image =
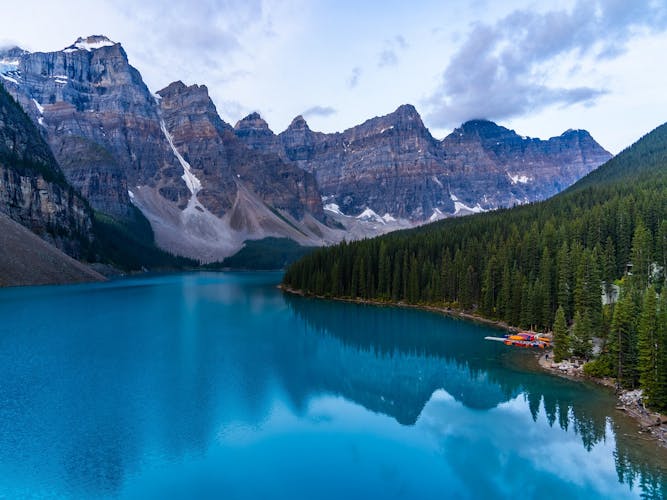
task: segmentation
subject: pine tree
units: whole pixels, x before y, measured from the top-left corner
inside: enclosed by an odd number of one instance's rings
[[[391,275],[390,271],[391,267],[386,242],[382,241],[379,248],[378,267],[378,295],[382,298],[389,298],[390,293]]]
[[[413,254],[410,259],[409,275],[408,280],[408,285],[407,298],[409,302],[418,302],[420,297],[419,288],[419,267],[417,259]]]
[[[540,263],[539,279],[541,292],[540,319],[542,326],[547,327],[552,324],[554,311],[554,299],[552,287],[552,260],[548,248],[544,247]]]
[[[588,299],[587,295],[588,287],[590,255],[589,251],[585,249],[577,266],[575,275],[574,300],[574,312],[582,312],[587,306]]]
[[[646,287],[650,275],[650,271],[652,251],[652,240],[650,231],[644,225],[641,221],[637,224],[632,242],[632,273],[638,287],[642,289]]]
[[[563,307],[560,305],[556,312],[553,328],[553,339],[554,343],[553,352],[555,361],[559,362],[569,357],[570,349],[569,336]]]
[[[596,246],[590,254],[587,269],[586,302],[586,312],[590,325],[590,329],[588,333],[589,337],[599,336],[601,331],[602,325],[602,266],[600,263],[600,253]]]
[[[580,358],[588,360],[592,354],[592,328],[590,318],[588,311],[585,311],[583,314],[576,312],[571,337],[572,354]]]
[[[603,279],[605,283],[605,293],[607,297],[607,301],[610,302],[612,297],[614,280],[617,275],[615,252],[615,248],[611,236],[609,236],[606,241],[604,253],[604,264]]]
[[[396,254],[393,264],[392,276],[391,295],[393,301],[398,301],[400,298],[402,278],[403,258],[403,253],[399,250]]]
[[[634,387],[636,382],[636,365],[634,319],[636,314],[632,291],[628,289],[623,291],[621,297],[615,307],[609,339],[609,350],[611,355],[610,359],[613,371],[616,376],[618,384],[627,387]]]
[[[482,297],[481,308],[484,313],[490,316],[495,316],[495,291],[496,285],[494,277],[494,265],[490,262],[484,275],[482,287]],[[495,257],[491,258],[495,260]]]
[[[658,363],[657,356],[658,352],[657,337],[657,305],[655,289],[651,286],[645,291],[641,314],[639,320],[639,325],[637,335],[637,339],[638,361],[637,365],[640,386],[644,391],[647,401],[651,404],[656,397],[657,387],[656,388]]]
[[[667,410],[667,289],[663,289],[662,293],[658,302],[656,337],[656,343],[657,347],[656,351],[656,370],[655,393],[654,392],[652,403],[655,408],[661,410]]]
[[[661,222],[658,232],[656,240],[656,256],[657,260],[662,268],[664,282],[667,282],[667,218]]]
[[[572,292],[571,288],[572,278],[570,255],[567,242],[563,242],[557,256],[558,278],[558,305],[563,307],[566,319],[571,319],[573,314],[571,303]]]
[[[511,292],[512,286],[511,275],[509,265],[505,262],[502,275],[502,282],[498,297],[498,316],[504,320],[509,321],[511,313]]]
[[[340,270],[338,262],[335,262],[331,269],[331,283],[330,281],[332,295],[336,296],[340,295]]]

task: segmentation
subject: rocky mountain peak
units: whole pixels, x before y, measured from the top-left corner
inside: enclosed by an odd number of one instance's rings
[[[253,112],[242,119],[238,121],[234,128],[237,130],[249,130],[247,129],[262,131],[270,131],[268,124],[260,115],[258,112]]]
[[[518,135],[515,131],[499,125],[492,121],[483,119],[474,119],[464,123],[441,141],[443,145],[446,149],[451,149],[453,144],[475,143],[480,144],[487,148],[496,150],[498,146],[512,144],[516,147],[522,147],[521,144],[532,139]]]
[[[234,133],[244,144],[252,149],[258,150],[269,151],[276,153],[278,152],[278,147],[274,133],[269,128],[268,124],[257,112],[253,112],[241,120],[237,122],[234,128]]]
[[[303,117],[302,115],[297,115],[292,121],[289,126],[287,130],[310,130],[308,125],[306,121]]]
[[[475,120],[470,120],[464,123],[453,132],[456,133],[461,133],[475,135],[482,137],[493,137],[499,135],[503,135],[508,132],[515,133],[499,125],[492,121],[484,119],[473,119]]]
[[[13,60],[17,60],[21,57],[29,53],[29,52],[17,46],[11,46],[13,47],[4,48],[0,49],[0,61]]]
[[[171,83],[166,87],[158,91],[157,94],[163,96],[169,94],[180,93],[188,87],[181,81],[179,80]]]
[[[158,95],[163,98],[173,98],[182,94],[186,94],[194,98],[199,98],[207,101],[210,100],[208,92],[208,88],[204,85],[199,85],[195,84],[187,87],[181,80],[173,82],[163,89],[157,92]]]
[[[565,138],[572,137],[576,137],[580,139],[589,140],[593,140],[593,139],[589,132],[585,130],[581,129],[569,129],[562,133],[560,137]]]
[[[218,115],[217,110],[208,93],[208,88],[204,85],[194,84],[188,87],[181,81],[176,81],[156,93],[160,97],[159,106],[167,122],[169,122],[168,114],[173,111],[178,113],[182,126],[187,121],[191,127],[178,127],[174,124],[168,124],[171,129],[187,130],[186,136],[191,134],[193,140],[198,136],[211,137],[226,130],[232,130],[231,126],[222,120]],[[188,138],[180,138],[186,142]]]
[[[410,104],[402,104],[394,111],[393,115],[394,115],[404,120],[422,120],[419,114],[414,106]]]
[[[393,112],[389,114],[375,119],[371,119],[370,123],[374,123],[375,127],[380,127],[380,131],[386,131],[389,127],[407,131],[419,131],[426,132],[426,128],[423,123],[419,114],[413,105],[409,104],[404,104],[400,106]]]
[[[65,52],[73,52],[79,50],[91,51],[105,47],[115,46],[117,44],[104,35],[92,35],[85,38],[84,37],[80,37],[71,45],[64,49]]]

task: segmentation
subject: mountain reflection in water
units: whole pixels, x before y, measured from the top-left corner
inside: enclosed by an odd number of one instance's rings
[[[636,425],[614,409],[615,398],[603,389],[553,377],[530,369],[533,353],[482,340],[490,328],[415,310],[367,306],[289,296],[276,289],[280,273],[205,273],[176,276],[144,277],[101,284],[0,290],[0,475],[0,496],[149,497],[197,497],[226,496],[242,498],[439,497],[444,493],[457,497],[537,496],[547,491],[555,495],[599,497],[665,497],[665,450],[637,438]]]
[[[587,383],[558,379],[545,374],[520,371],[513,367],[526,365],[524,357],[534,355],[531,351],[508,348],[502,344],[482,341],[489,331],[472,323],[418,310],[317,300],[287,294],[285,299],[295,314],[304,320],[318,336],[317,345],[309,354],[317,359],[312,368],[320,367],[322,382],[326,389],[359,403],[371,410],[392,416],[401,424],[412,425],[419,419],[428,402],[442,397],[442,392],[468,408],[479,410],[499,408],[519,410],[524,406],[516,401],[523,399],[533,421],[537,421],[541,409],[550,428],[556,425],[566,431],[571,427],[589,452],[596,444],[611,438],[616,440],[615,464],[619,481],[631,484],[640,481],[645,496],[665,498],[667,484],[664,467],[657,468],[643,458],[647,451],[660,457],[666,465],[667,452],[653,443],[645,443],[625,433],[615,434],[616,420],[620,420],[626,430],[635,426],[615,409],[615,400],[604,391]],[[514,426],[529,429],[517,414]],[[557,461],[558,457],[550,455],[544,460]],[[498,432],[510,431],[499,427]],[[531,437],[528,429],[524,438]]]

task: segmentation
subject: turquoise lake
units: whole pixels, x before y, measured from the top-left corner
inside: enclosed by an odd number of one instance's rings
[[[568,381],[537,371],[533,352],[482,340],[498,330],[428,312],[351,304],[287,296],[277,289],[281,273],[205,273],[124,279],[101,284],[0,289],[0,497],[149,498],[302,498],[306,499],[405,498],[608,498],[665,497],[667,490],[667,452],[637,432],[637,425],[616,409],[613,394],[596,386]]]

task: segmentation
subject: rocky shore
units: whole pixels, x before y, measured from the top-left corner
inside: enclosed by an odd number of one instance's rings
[[[638,433],[646,435],[657,440],[661,446],[667,447],[667,416],[652,411],[646,408],[643,403],[643,395],[641,389],[625,390],[616,388],[614,380],[609,378],[597,378],[587,376],[583,370],[583,362],[565,360],[557,363],[553,360],[551,352],[547,352],[539,356],[538,363],[541,368],[553,374],[573,380],[589,380],[601,385],[614,388],[618,401],[616,409],[625,413],[638,422]]]

